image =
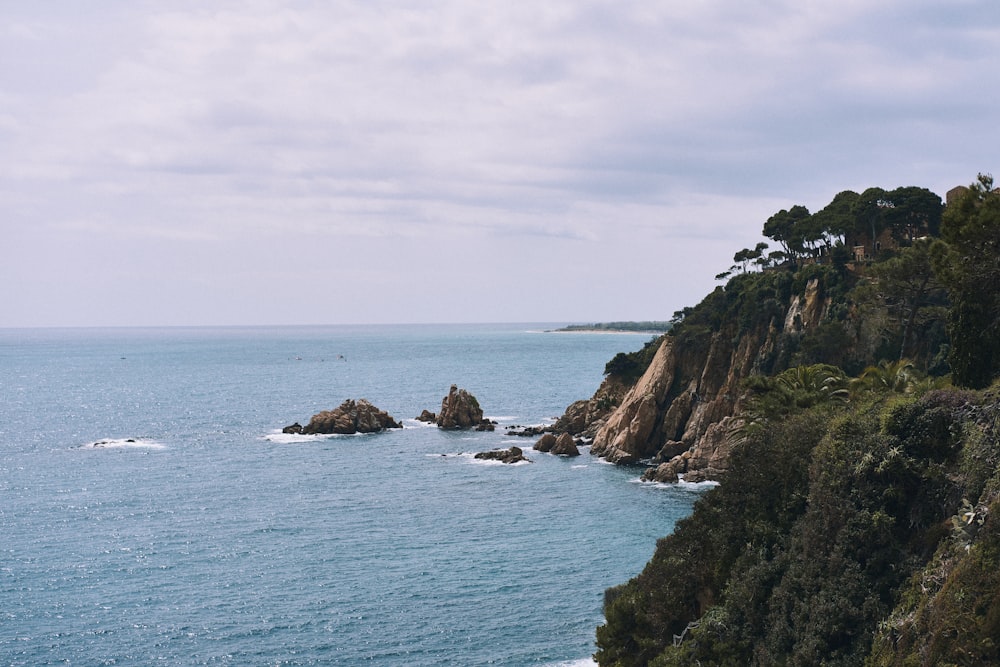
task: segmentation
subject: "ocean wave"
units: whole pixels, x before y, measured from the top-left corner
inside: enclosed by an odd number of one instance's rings
[[[697,482],[688,482],[684,481],[681,475],[677,482],[653,482],[644,480],[639,477],[633,478],[628,480],[630,483],[648,485],[655,488],[672,489],[680,489],[694,491],[703,491],[719,485],[719,481],[709,480]]]
[[[573,660],[551,663],[545,667],[597,667],[598,664],[591,658],[585,658],[583,659]]]
[[[711,488],[719,485],[719,481],[707,480],[699,482],[686,482],[681,475],[677,485],[683,488],[694,489],[698,490]]]
[[[78,446],[79,449],[130,449],[161,450],[166,449],[166,446],[153,440],[144,438],[122,438],[120,439],[103,439],[82,445]]]

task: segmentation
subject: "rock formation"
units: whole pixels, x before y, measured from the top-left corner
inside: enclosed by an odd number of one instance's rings
[[[380,410],[364,399],[355,400],[347,399],[337,409],[320,412],[314,415],[305,427],[296,423],[283,429],[284,433],[313,434],[340,434],[373,433],[388,429],[402,428],[403,427],[384,411]]]
[[[416,420],[427,423],[435,423],[437,419],[437,415],[436,414],[425,409],[421,413],[420,415],[416,417]]]
[[[727,470],[731,430],[736,426],[742,391],[741,383],[748,375],[773,373],[776,358],[789,338],[818,325],[825,316],[830,301],[823,297],[816,279],[807,282],[803,295],[793,295],[782,312],[749,328],[735,320],[722,322],[716,331],[707,333],[694,344],[668,336],[641,377],[627,392],[619,405],[599,427],[592,443],[591,453],[614,463],[624,464],[650,460],[658,466],[647,472],[646,478],[672,482],[681,474],[689,481],[718,479]],[[573,419],[568,410],[565,420]]]
[[[534,450],[542,452],[550,452],[556,444],[557,440],[556,436],[551,433],[545,433],[535,444],[533,448]]]
[[[572,435],[565,433],[560,434],[558,437],[551,433],[545,433],[535,444],[533,449],[538,451],[567,456],[579,456],[580,453],[575,440]]]
[[[459,389],[456,385],[452,385],[448,395],[443,399],[441,408],[436,417],[436,423],[439,428],[448,429],[466,429],[475,427],[477,430],[490,431],[494,430],[495,426],[491,421],[483,419],[483,412],[476,398],[464,389]]]
[[[474,458],[482,460],[494,460],[499,461],[505,464],[511,464],[523,461],[530,462],[523,454],[522,450],[515,446],[508,449],[487,451],[475,454]]]
[[[550,451],[553,455],[574,456],[579,456],[580,452],[573,437],[567,433],[562,433],[557,437],[555,444]]]

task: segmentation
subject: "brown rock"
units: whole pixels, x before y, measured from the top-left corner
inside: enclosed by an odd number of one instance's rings
[[[441,408],[436,419],[437,426],[446,429],[466,429],[478,426],[483,423],[483,412],[476,398],[464,389],[458,389],[456,385],[452,385],[448,395],[443,399]]]
[[[556,455],[573,456],[579,456],[580,454],[573,437],[567,433],[563,433],[558,438],[554,446],[551,450],[551,453]]]
[[[533,449],[542,452],[550,452],[556,444],[557,440],[555,436],[550,433],[545,433],[535,444]]]
[[[432,423],[436,422],[437,416],[436,414],[425,409],[421,413],[416,419],[416,420],[427,423]]]
[[[511,448],[504,450],[494,450],[475,454],[474,458],[482,460],[496,460],[506,464],[511,464],[523,461],[531,462],[523,454],[523,450],[513,445]]]
[[[318,413],[312,417],[309,423],[298,432],[305,434],[340,434],[373,433],[388,429],[401,428],[403,427],[384,411],[380,410],[364,399],[354,400],[348,399],[335,409]]]

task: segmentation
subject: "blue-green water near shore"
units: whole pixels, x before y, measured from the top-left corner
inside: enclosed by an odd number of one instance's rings
[[[689,513],[701,487],[640,485],[637,470],[606,465],[587,453],[573,460],[528,451],[532,463],[512,466],[474,461],[471,453],[516,444],[528,450],[533,442],[504,435],[503,425],[541,423],[597,389],[604,365],[616,352],[640,348],[649,336],[590,333],[543,333],[541,324],[191,329],[0,330],[0,664],[16,665],[74,664],[285,665],[587,665],[605,588],[637,574],[674,522]],[[404,422],[405,429],[369,436],[302,437],[281,435],[280,427],[362,396]],[[443,432],[411,419],[423,409],[437,410],[451,383],[469,389],[501,427],[495,433]]]

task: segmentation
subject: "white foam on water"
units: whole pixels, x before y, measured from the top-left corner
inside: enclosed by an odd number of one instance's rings
[[[698,482],[687,482],[684,480],[682,475],[677,483],[678,486],[689,489],[698,490],[711,488],[719,485],[719,481],[709,480]]]
[[[551,663],[545,667],[597,667],[598,664],[591,658],[587,658],[583,659],[573,660]]]
[[[436,422],[426,422],[415,419],[405,419],[401,421],[405,428],[437,428]]]
[[[149,439],[141,438],[121,438],[119,439],[103,439],[90,443],[85,444],[78,447],[80,449],[131,449],[154,450],[162,450],[167,448],[161,443]]]
[[[310,442],[314,442],[326,439],[330,437],[329,435],[309,434],[284,433],[280,431],[274,431],[262,437],[263,439],[280,444],[292,444]]]

